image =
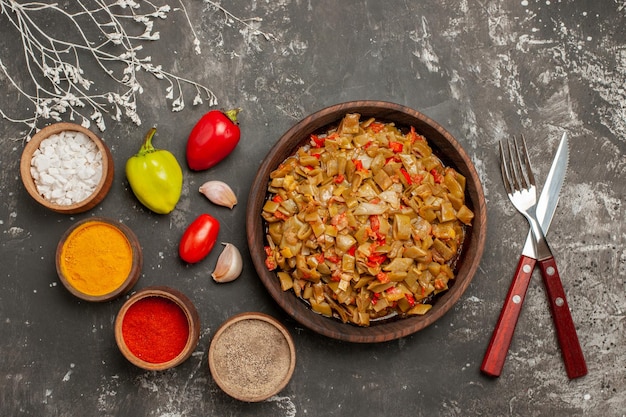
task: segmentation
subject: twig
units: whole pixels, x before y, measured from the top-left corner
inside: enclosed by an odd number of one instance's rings
[[[155,22],[167,18],[172,8],[168,5],[157,6],[152,1],[118,0],[76,0],[64,8],[56,3],[48,3],[11,0],[0,0],[0,24],[10,24],[20,36],[26,72],[34,85],[32,93],[19,83],[17,76],[12,76],[4,57],[0,57],[0,75],[4,74],[8,82],[21,96],[34,105],[32,116],[22,118],[9,115],[6,110],[0,109],[0,116],[10,122],[25,124],[29,130],[25,135],[27,140],[37,129],[41,119],[60,121],[65,113],[70,120],[79,119],[81,124],[88,128],[93,121],[102,132],[106,129],[105,114],[118,121],[125,117],[138,125],[142,123],[137,111],[137,96],[145,91],[138,77],[140,73],[150,74],[167,84],[165,97],[171,102],[171,111],[182,111],[185,106],[184,86],[191,86],[196,93],[192,103],[198,106],[206,101],[209,106],[217,105],[217,97],[208,87],[163,69],[161,65],[152,63],[152,57],[142,54],[143,42],[160,40],[160,33],[154,29]],[[92,60],[100,70],[122,88],[117,91],[94,93],[91,89],[101,77],[96,74],[85,74],[81,65],[87,60]],[[262,36],[267,40],[275,39],[272,35],[256,29],[248,22],[259,22],[261,18],[240,19],[214,1],[203,0],[252,32],[254,36]],[[55,14],[54,19],[61,24],[67,24],[63,31],[64,37],[52,35],[36,21],[37,13]],[[177,0],[188,24],[193,39],[194,51],[201,54],[200,42],[182,0]],[[144,27],[139,35],[127,30],[138,24]]]

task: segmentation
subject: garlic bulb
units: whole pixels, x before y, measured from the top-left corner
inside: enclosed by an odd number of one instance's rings
[[[231,210],[237,203],[237,198],[232,189],[225,183],[221,181],[212,180],[204,183],[199,187],[199,192],[206,196],[209,200],[215,204],[230,208]]]
[[[242,258],[240,252],[237,247],[229,243],[223,243],[225,246],[217,261],[215,269],[212,274],[214,280],[219,283],[226,283],[235,280],[242,273]]]

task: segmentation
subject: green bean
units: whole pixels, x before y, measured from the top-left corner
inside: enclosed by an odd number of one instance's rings
[[[315,312],[360,326],[367,326],[378,319],[398,315],[402,317],[425,314],[430,310],[434,295],[447,290],[450,279],[454,279],[453,268],[463,243],[466,227],[471,227],[473,212],[465,204],[465,178],[451,167],[445,167],[429,146],[427,140],[412,128],[402,130],[393,124],[369,118],[361,123],[359,114],[347,114],[336,129],[331,129],[320,135],[312,135],[310,144],[303,146],[271,173],[267,199],[261,215],[267,224],[267,267],[276,271],[282,289],[304,299]]]

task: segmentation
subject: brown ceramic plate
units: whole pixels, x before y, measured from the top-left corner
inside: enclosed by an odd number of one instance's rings
[[[457,302],[469,285],[479,265],[485,245],[486,227],[486,211],[484,195],[478,174],[469,157],[455,138],[440,125],[420,112],[398,104],[378,101],[356,101],[338,104],[321,110],[303,119],[284,134],[270,151],[263,161],[252,184],[247,207],[247,235],[249,248],[255,268],[262,282],[276,302],[299,323],[314,331],[326,336],[345,341],[366,343],[387,341],[403,337],[423,329],[442,317]],[[468,228],[464,244],[455,269],[456,278],[449,283],[449,290],[439,295],[430,311],[424,315],[376,322],[367,327],[360,327],[317,314],[291,291],[283,292],[275,272],[269,271],[265,265],[266,225],[261,216],[262,209],[267,197],[269,174],[302,145],[308,142],[310,134],[338,123],[348,113],[359,113],[363,117],[373,117],[384,122],[393,122],[399,127],[414,127],[418,133],[426,137],[434,152],[447,166],[451,166],[466,177],[466,204],[475,214],[472,226]]]

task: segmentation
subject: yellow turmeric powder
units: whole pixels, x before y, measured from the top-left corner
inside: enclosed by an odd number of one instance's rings
[[[110,224],[95,220],[84,223],[71,232],[62,248],[60,259],[61,270],[67,281],[77,290],[85,294],[93,296],[101,296],[111,293],[121,286],[131,271],[133,259],[133,254],[131,244],[121,230]]]

